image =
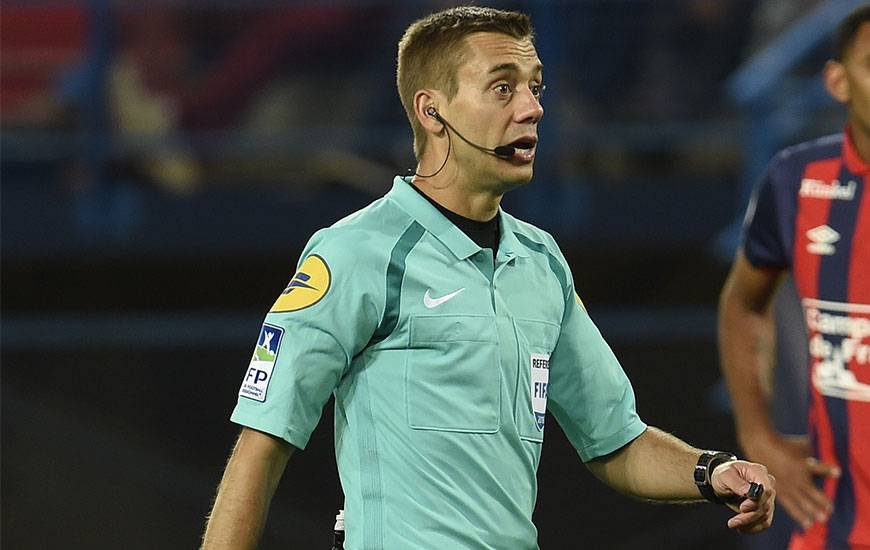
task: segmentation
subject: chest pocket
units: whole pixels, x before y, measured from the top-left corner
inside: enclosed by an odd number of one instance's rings
[[[520,437],[531,441],[542,442],[544,431],[544,417],[546,410],[549,374],[549,358],[556,345],[560,331],[560,326],[552,322],[523,319],[514,319],[518,345],[518,388],[515,406],[515,419]]]
[[[500,426],[501,375],[498,362],[498,337],[493,318],[486,316],[415,316],[410,319],[409,349],[405,371],[405,402],[409,427],[414,429],[477,433],[496,433]]]

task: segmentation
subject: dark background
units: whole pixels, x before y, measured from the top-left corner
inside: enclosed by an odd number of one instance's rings
[[[451,2],[256,2],[175,0],[155,2],[6,2],[0,12],[2,159],[2,541],[7,548],[194,548],[238,428],[228,422],[262,317],[291,275],[310,233],[367,204],[388,189],[393,175],[413,166],[409,129],[394,89],[395,45],[409,22]],[[839,1],[585,0],[574,2],[492,2],[495,7],[520,8],[533,15],[548,88],[534,181],[505,198],[504,209],[555,234],[571,264],[579,293],[633,381],[642,418],[700,447],[738,450],[719,374],[715,343],[715,303],[737,242],[739,221],[753,181],[777,148],[841,128],[845,114],[826,98],[819,77],[832,27],[856,2]],[[711,505],[667,506],[636,502],[607,489],[587,472],[552,420],[539,473],[540,491],[535,518],[542,548],[736,548],[740,539],[726,528],[727,511]],[[334,515],[342,502],[333,453],[331,403],[306,450],[293,456],[273,502],[262,548],[329,548]]]

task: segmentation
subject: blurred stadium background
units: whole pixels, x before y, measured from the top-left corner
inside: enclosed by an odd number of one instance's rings
[[[227,421],[263,315],[288,280],[307,236],[387,191],[392,176],[413,166],[410,132],[394,88],[395,44],[410,21],[452,2],[204,0],[29,2],[9,0],[0,11],[2,164],[2,541],[7,548],[194,548],[237,428]],[[738,222],[754,179],[777,148],[841,128],[845,114],[827,98],[818,76],[828,52],[828,33],[857,2],[837,0],[556,0],[545,2],[488,2],[490,6],[523,9],[533,16],[548,89],[534,182],[506,198],[505,209],[554,233],[572,264],[580,294],[633,380],[642,417],[700,446],[734,449],[736,445],[719,378],[715,345],[715,303],[736,243]],[[590,476],[551,420],[542,463],[537,519],[542,549],[735,548],[740,542],[724,526],[728,514],[712,506],[670,507],[633,502],[608,490]],[[262,548],[329,548],[334,514],[342,502],[333,459],[330,404],[308,450],[293,457],[274,501]]]

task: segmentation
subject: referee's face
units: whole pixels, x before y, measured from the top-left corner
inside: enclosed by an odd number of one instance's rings
[[[490,148],[505,145],[515,146],[515,152],[509,159],[484,153],[457,139],[453,140],[459,172],[470,186],[502,193],[518,185],[528,183],[532,177],[537,141],[537,126],[543,115],[540,97],[542,89],[542,65],[530,39],[519,40],[500,33],[482,32],[469,35],[466,39],[466,58],[458,69],[458,92],[442,112],[446,119],[454,123],[471,142]]]

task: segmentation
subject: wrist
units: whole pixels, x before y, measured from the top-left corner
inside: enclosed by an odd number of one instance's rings
[[[731,453],[720,451],[704,451],[698,459],[693,472],[693,478],[696,486],[701,494],[707,500],[719,504],[725,504],[725,500],[716,495],[715,491],[712,484],[712,477],[714,472],[717,467],[729,462],[737,460],[737,457]]]

